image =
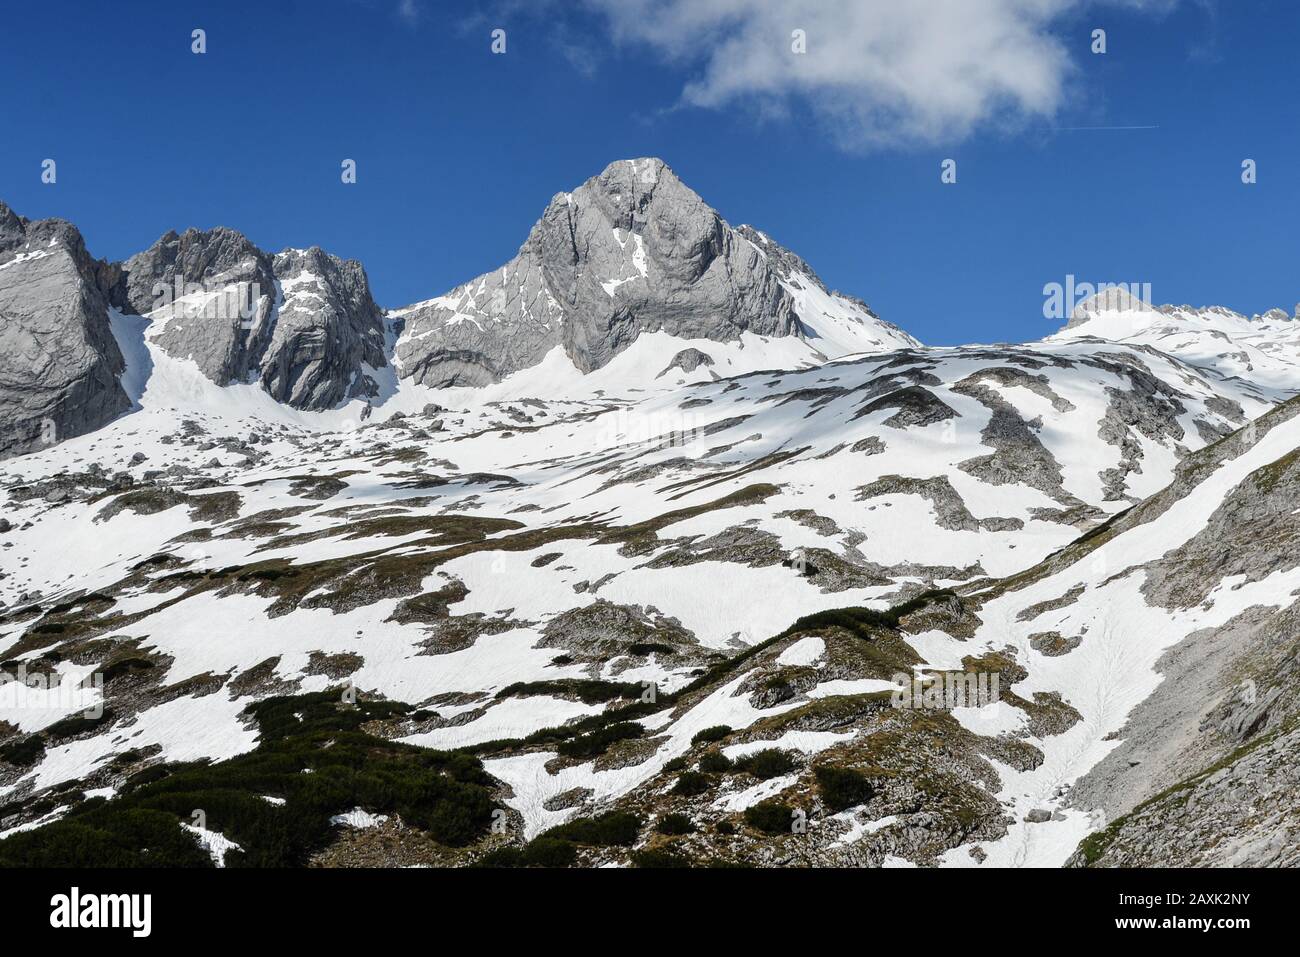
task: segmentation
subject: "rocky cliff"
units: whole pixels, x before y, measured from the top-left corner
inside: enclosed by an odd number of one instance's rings
[[[88,255],[80,232],[68,222],[52,219],[32,222],[16,215],[6,204],[0,202],[0,458],[21,454],[97,429],[127,409],[131,403],[118,381],[125,362],[111,332],[106,294],[117,277],[114,269]]]

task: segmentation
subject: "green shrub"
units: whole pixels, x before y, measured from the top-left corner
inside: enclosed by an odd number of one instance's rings
[[[11,742],[0,748],[0,760],[19,767],[28,767],[34,764],[45,752],[44,743],[40,735],[32,735],[20,740]]]
[[[656,829],[659,833],[670,836],[679,836],[694,833],[696,829],[694,824],[687,815],[679,813],[673,813],[667,815],[659,820],[656,825]]]
[[[527,866],[524,862],[524,851],[521,847],[508,846],[495,849],[486,854],[471,866],[479,868],[519,868]]]
[[[638,738],[644,735],[645,729],[642,725],[630,722],[624,722],[615,724],[560,742],[557,747],[558,754],[565,757],[594,757],[602,754],[613,744],[619,741]]]
[[[630,846],[634,844],[644,821],[633,813],[614,811],[590,818],[578,818],[548,830],[542,836],[552,839],[594,846]]]
[[[844,628],[859,637],[869,640],[873,637],[872,630],[882,628],[894,630],[898,628],[901,619],[924,608],[932,602],[959,598],[955,593],[949,589],[933,589],[920,594],[905,602],[883,611],[862,607],[832,609],[812,614],[799,619],[778,637],[784,637],[801,632],[816,631],[834,627]]]
[[[644,657],[654,654],[660,654],[666,656],[670,656],[675,654],[675,650],[670,646],[661,643],[653,642],[637,642],[628,646],[626,650],[629,655],[640,657]]]
[[[709,791],[712,786],[712,781],[706,775],[695,772],[687,771],[680,775],[671,791],[675,795],[690,797],[699,796]]]
[[[708,773],[724,773],[733,767],[733,762],[721,752],[716,750],[710,750],[700,758],[698,767],[701,772]]]
[[[431,751],[369,735],[356,729],[371,720],[407,713],[407,705],[378,701],[344,705],[335,691],[264,700],[245,709],[258,721],[261,735],[256,749],[225,761],[151,765],[132,776],[113,800],[86,801],[74,807],[62,820],[0,841],[0,864],[93,867],[144,866],[207,866],[211,859],[178,824],[202,808],[208,828],[221,833],[244,849],[227,853],[226,866],[299,867],[338,833],[330,818],[353,807],[397,815],[444,845],[464,846],[486,834],[494,807],[487,777],[478,759],[464,753]],[[261,799],[267,793],[285,798],[281,807]],[[39,800],[27,808],[38,811]]]
[[[764,833],[774,835],[791,833],[794,809],[788,805],[774,801],[766,801],[745,809],[744,816],[746,823]]]
[[[145,656],[127,656],[116,660],[109,663],[102,668],[102,682],[107,684],[119,677],[134,672],[152,670],[155,666],[155,662]]]
[[[570,867],[576,862],[577,853],[572,843],[560,840],[540,836],[528,844],[524,852],[524,867],[558,868]]]
[[[669,851],[654,849],[644,849],[631,854],[632,865],[638,868],[688,868],[692,866],[690,859],[680,854]]]
[[[667,761],[663,767],[663,771],[670,773],[675,773],[686,769],[688,762],[684,756],[680,756]]]
[[[575,863],[577,854],[574,846],[571,842],[540,836],[523,847],[507,847],[498,849],[485,855],[476,866],[490,868],[561,868],[570,867]]]
[[[406,714],[415,709],[401,702],[370,700],[360,701],[353,705],[343,704],[339,691],[325,691],[301,695],[272,697],[252,704],[245,710],[256,720],[263,741],[287,737],[301,738],[315,731],[356,731],[366,722]]]
[[[191,834],[181,829],[175,816],[161,812],[133,809],[116,814],[110,827],[67,819],[14,835],[0,842],[0,867],[83,867],[106,868],[139,867],[212,867],[212,859]]]
[[[127,778],[122,789],[123,793],[168,777],[176,770],[175,766],[170,766],[166,764],[155,764],[139,770]]]
[[[857,770],[830,766],[823,766],[815,769],[815,774],[822,799],[828,808],[837,812],[865,803],[872,798],[872,789],[865,776]]]
[[[734,763],[735,770],[750,774],[764,780],[791,773],[797,765],[789,753],[778,749],[764,749],[736,759]]]
[[[110,709],[104,709],[99,717],[87,717],[83,715],[72,716],[61,720],[47,727],[44,733],[53,741],[59,741],[101,727],[107,727],[112,721],[114,716]]]
[[[559,679],[550,681],[516,682],[497,692],[497,698],[536,696],[540,695],[561,696],[566,694],[575,696],[587,704],[603,703],[617,699],[639,699],[644,689],[640,683],[613,682],[587,679]]]
[[[728,726],[721,725],[705,728],[694,735],[691,742],[693,746],[703,743],[711,743],[719,741],[731,734],[733,729]]]

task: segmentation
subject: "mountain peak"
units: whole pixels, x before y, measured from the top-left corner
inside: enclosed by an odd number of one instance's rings
[[[583,374],[602,368],[646,334],[666,333],[686,348],[703,341],[738,344],[746,335],[807,340],[809,359],[916,344],[915,340],[879,320],[857,301],[830,293],[803,260],[751,229],[734,229],[658,157],[618,160],[571,192],[556,194],[512,261],[435,299],[398,311],[406,323],[397,354],[403,374],[426,386],[482,386],[539,363],[556,348]]]
[[[1134,294],[1125,286],[1117,285],[1103,288],[1092,296],[1079,303],[1072,312],[1067,329],[1076,327],[1104,314],[1117,313],[1156,313],[1155,307]]]
[[[674,173],[665,161],[657,157],[641,157],[612,161],[596,179],[605,180],[626,177],[646,185],[652,185],[657,182],[661,174],[666,172],[676,178]]]

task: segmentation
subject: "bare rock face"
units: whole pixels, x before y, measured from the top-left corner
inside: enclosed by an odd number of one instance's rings
[[[367,276],[361,264],[353,260],[341,260],[315,247],[307,250],[287,250],[275,256],[272,267],[280,286],[282,298],[267,351],[263,354],[260,365],[262,383],[274,397],[297,408],[329,408],[347,397],[374,395],[377,387],[364,368],[376,369],[386,365],[381,311],[371,297]]]
[[[0,459],[26,453],[61,440],[93,431],[127,410],[131,402],[117,381],[126,364],[109,327],[107,291],[116,278],[113,268],[93,259],[86,251],[80,232],[64,220],[27,221],[0,201]]]
[[[219,385],[247,381],[268,332],[263,299],[274,295],[275,282],[268,258],[239,233],[222,227],[204,232],[192,228],[180,235],[169,231],[151,247],[123,263],[124,274],[117,290],[117,304],[125,311],[151,317],[150,339],[175,358],[192,359],[204,375]],[[255,329],[244,329],[237,293],[242,289],[252,298],[257,308]]]
[[[152,317],[151,340],[172,356],[193,360],[206,377],[219,385],[258,380],[275,399],[301,409],[324,409],[350,397],[374,395],[375,385],[365,369],[385,366],[382,313],[372,299],[365,271],[358,262],[341,260],[316,248],[286,251],[274,256],[261,251],[239,232],[220,227],[206,231],[169,232],[150,248],[125,262],[115,295],[123,309]]]
[[[536,364],[558,345],[583,373],[602,367],[643,333],[663,331],[680,337],[730,341],[747,332],[768,336],[798,335],[802,332],[790,293],[781,285],[778,261],[730,226],[659,159],[639,159],[615,163],[571,193],[556,195],[513,261],[440,297],[399,312],[407,325],[396,350],[402,375],[427,386],[482,385]]]
[[[1294,839],[1295,794],[1300,784],[1300,766],[1293,758],[1300,741],[1300,730],[1290,728],[1263,735],[1238,749],[1229,757],[1180,782],[1137,807],[1083,843],[1066,865],[1072,867],[1300,867],[1300,852]]]

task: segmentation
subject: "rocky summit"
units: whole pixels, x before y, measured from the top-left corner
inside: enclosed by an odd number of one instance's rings
[[[602,368],[644,334],[662,332],[684,340],[738,341],[746,333],[759,337],[814,336],[815,315],[804,316],[790,283],[821,284],[803,262],[750,229],[733,229],[659,159],[648,158],[616,162],[572,192],[556,194],[512,261],[435,299],[398,311],[405,324],[396,352],[402,375],[428,387],[481,386],[540,363],[552,350],[560,350],[582,373]],[[864,325],[874,325],[897,345],[916,344],[901,331],[882,325],[864,308]]]
[[[73,225],[0,211],[0,865],[370,866],[1274,866],[1295,865],[1295,680],[1300,584],[1300,384],[1295,321],[1280,310],[1251,318],[1222,307],[1156,306],[1107,290],[1081,305],[1057,334],[1024,344],[929,347],[819,278],[808,263],[755,226],[730,226],[659,159],[624,160],[551,201],[514,259],[433,299],[381,310],[361,265],[315,248],[265,252],[232,228],[171,232],[123,263],[95,260]]]

